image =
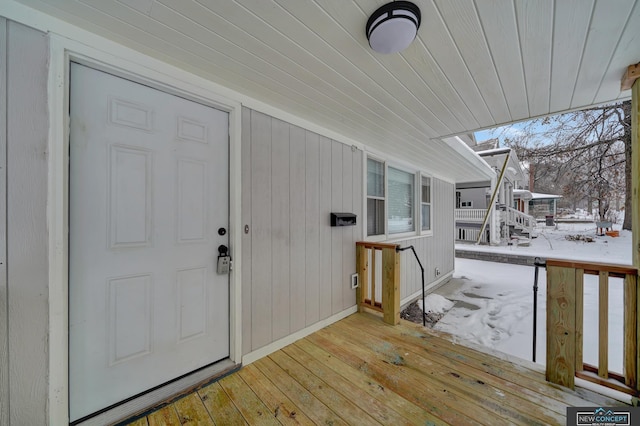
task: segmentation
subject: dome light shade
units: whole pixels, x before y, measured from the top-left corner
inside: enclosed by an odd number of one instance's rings
[[[366,27],[366,34],[371,48],[376,52],[386,54],[396,53],[401,51],[408,47],[415,38],[421,22],[421,14],[419,8],[411,2],[407,1],[396,1],[384,5],[375,11],[368,20]]]

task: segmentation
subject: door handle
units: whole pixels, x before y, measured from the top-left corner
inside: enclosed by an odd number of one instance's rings
[[[217,273],[221,275],[228,274],[231,268],[231,259],[227,245],[220,245],[218,248],[219,255],[217,261]]]

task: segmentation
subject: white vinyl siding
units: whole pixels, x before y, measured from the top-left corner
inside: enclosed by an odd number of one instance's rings
[[[347,212],[355,214],[358,222],[362,216],[364,155],[362,151],[257,111],[242,108],[242,225],[249,225],[249,231],[242,234],[242,264],[243,354],[249,353],[342,312],[355,305],[355,291],[349,285],[349,277],[355,270],[355,242],[363,239],[362,228],[357,226],[330,227],[330,212]]]

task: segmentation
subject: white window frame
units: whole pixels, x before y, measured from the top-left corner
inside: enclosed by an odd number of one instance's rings
[[[399,240],[418,237],[428,236],[433,236],[434,232],[434,178],[432,174],[419,170],[408,165],[386,160],[379,155],[374,154],[370,152],[365,152],[363,159],[363,211],[364,211],[362,224],[363,234],[366,241],[378,242]],[[414,206],[413,210],[414,230],[412,231],[400,233],[389,233],[388,220],[389,199],[388,170],[389,167],[414,175]],[[384,187],[385,195],[383,199],[385,203],[384,212],[384,223],[385,229],[383,234],[369,236],[367,232],[368,208],[367,199],[376,197],[369,197],[367,193],[367,164],[368,158],[384,164]],[[429,178],[431,183],[430,218],[430,230],[422,230],[422,200],[421,196],[423,176]]]
[[[418,173],[417,198],[419,201],[417,207],[417,216],[419,219],[419,231],[420,235],[425,236],[432,236],[434,227],[434,196],[433,198],[434,179],[432,175],[424,172]],[[430,186],[429,184],[430,192],[429,196],[430,200],[429,203],[424,203],[430,205],[430,221],[428,230],[422,230],[422,207],[423,203],[422,198],[422,177],[428,178],[430,181]]]
[[[386,220],[387,216],[388,201],[387,198],[388,193],[387,176],[387,162],[379,157],[365,152],[364,159],[364,204],[363,215],[364,235],[366,241],[383,241],[387,239],[387,235],[388,229]],[[384,174],[384,197],[370,197],[368,194],[368,160],[370,159],[383,164]],[[383,233],[369,236],[368,233],[368,198],[376,199],[384,201],[384,228]]]
[[[385,230],[387,239],[402,239],[415,236],[420,235],[420,230],[416,223],[416,219],[420,217],[417,210],[418,207],[416,202],[417,198],[417,187],[416,182],[419,174],[416,170],[412,170],[406,167],[392,163],[386,163],[385,174],[385,189],[386,187],[385,196],[386,200],[385,205]],[[395,233],[389,233],[389,228],[388,224],[389,216],[388,212],[389,206],[388,174],[388,168],[390,167],[403,172],[413,175],[414,181],[413,202],[412,217],[414,226],[414,230],[405,232]]]

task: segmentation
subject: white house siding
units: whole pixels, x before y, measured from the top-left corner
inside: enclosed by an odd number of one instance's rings
[[[329,317],[355,305],[355,291],[349,287],[349,277],[355,270],[355,242],[362,238],[362,226],[330,227],[330,212],[349,212],[357,215],[359,224],[362,219],[362,180],[363,152],[359,150],[258,112],[244,108],[242,114],[242,227],[248,226],[249,233],[243,233],[242,247],[243,353],[248,353]]]
[[[48,40],[45,34],[10,21],[0,18],[0,114],[0,178],[0,214],[6,218],[6,229],[3,220],[0,229],[0,425],[47,425],[48,331],[48,233],[46,223],[47,181],[47,139],[48,133],[47,80]]]
[[[472,201],[472,209],[486,209],[488,201],[487,200],[487,193],[490,188],[488,183],[487,188],[467,188],[457,189],[457,191],[461,193],[461,202],[465,202]],[[491,195],[489,192],[489,196]]]
[[[399,241],[393,241],[404,247],[413,245],[425,269],[425,287],[429,286],[454,270],[454,219],[455,185],[432,177],[433,236],[415,238]],[[401,298],[404,299],[421,291],[421,272],[412,252],[408,250],[401,253]],[[437,267],[441,274],[436,277],[435,271]]]

